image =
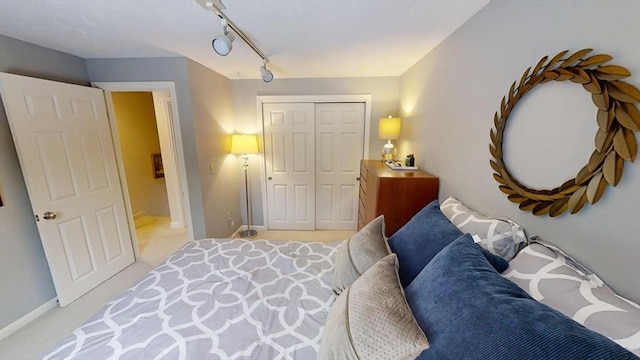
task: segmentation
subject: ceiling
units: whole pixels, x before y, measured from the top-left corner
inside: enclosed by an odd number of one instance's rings
[[[489,2],[489,0],[223,0],[225,15],[270,59],[268,66],[277,79],[296,78],[399,76],[407,70]],[[0,34],[88,59],[105,58],[187,57],[231,79],[259,79],[262,59],[237,36],[232,50],[227,57],[217,55],[211,48],[212,38],[223,31],[217,14],[203,8],[194,0],[0,0]]]

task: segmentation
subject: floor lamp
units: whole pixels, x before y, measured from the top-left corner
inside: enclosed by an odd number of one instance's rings
[[[259,152],[257,135],[241,134],[243,135],[232,135],[231,144],[231,154],[243,155],[242,156],[245,180],[246,209],[247,217],[247,230],[241,231],[240,237],[247,238],[251,238],[257,236],[257,231],[251,229],[251,215],[249,197],[248,166],[249,154],[256,154]]]

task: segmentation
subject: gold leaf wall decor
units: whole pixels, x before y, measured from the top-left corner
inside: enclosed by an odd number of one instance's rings
[[[548,56],[544,56],[531,71],[531,67],[527,68],[518,82],[513,82],[506,97],[502,98],[499,109],[494,115],[494,128],[490,133],[490,164],[494,172],[493,177],[500,184],[499,189],[523,211],[530,211],[537,216],[547,214],[552,217],[558,216],[568,210],[571,214],[578,213],[587,203],[594,204],[604,195],[607,185],[616,186],[620,182],[625,161],[634,162],[638,149],[634,132],[640,131],[640,113],[635,104],[640,103],[640,90],[623,80],[632,74],[624,67],[607,63],[613,59],[610,55],[604,54],[589,55],[593,49],[583,49],[570,55],[568,50],[560,52],[547,62]],[[578,173],[576,177],[551,190],[529,189],[511,175],[503,159],[503,145],[504,133],[510,114],[520,99],[537,85],[553,81],[567,81],[579,84],[590,93],[596,109],[596,118],[598,129],[595,138],[595,149],[588,162]]]

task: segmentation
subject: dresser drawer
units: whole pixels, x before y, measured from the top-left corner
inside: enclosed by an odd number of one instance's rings
[[[358,218],[358,230],[381,214],[385,216],[385,236],[390,236],[398,230],[427,204],[438,197],[439,179],[433,175],[420,171],[403,171],[391,170],[382,162],[378,160],[361,160]]]
[[[358,205],[358,221],[357,230],[360,230],[365,224],[366,226],[365,219],[365,211],[366,195],[362,187],[360,187]]]
[[[363,190],[366,194],[367,184],[367,173],[366,169],[363,171],[361,171],[360,176],[359,185],[360,183],[360,189],[361,193]]]

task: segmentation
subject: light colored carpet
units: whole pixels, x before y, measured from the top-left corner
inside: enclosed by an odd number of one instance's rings
[[[136,283],[148,272],[188,241],[188,235],[186,229],[170,229],[168,218],[146,217],[142,219],[136,219],[136,229],[141,255],[136,262],[63,309],[58,307],[51,310],[15,333],[0,342],[0,360],[9,360],[36,359],[42,354],[82,324],[103,307],[113,298]],[[321,241],[326,242],[346,239],[353,235],[356,231],[268,231],[258,229],[258,234],[254,239],[288,240],[307,241]]]
[[[256,229],[258,232],[257,236],[251,239],[285,240],[304,241],[310,241],[329,242],[348,239],[356,232],[354,231],[319,230],[313,231],[301,231],[279,230],[266,230]]]
[[[0,342],[0,360],[11,360],[36,359],[77,327],[81,325],[104,306],[112,299],[133,285],[151,270],[188,241],[188,234],[187,229],[171,229],[169,225],[169,218],[145,216],[140,219],[136,218],[136,233],[139,241],[140,257],[131,265],[105,282],[64,308],[56,307]]]
[[[170,218],[166,217],[145,216],[135,218],[136,232],[141,259],[149,263],[158,264],[162,261],[169,255],[173,253],[188,241],[188,230],[185,228],[172,229],[170,226]]]

